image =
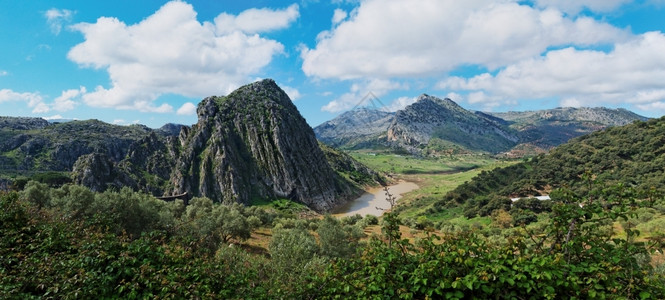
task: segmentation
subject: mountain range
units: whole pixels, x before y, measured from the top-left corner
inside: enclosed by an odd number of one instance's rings
[[[127,186],[157,196],[186,195],[190,197],[208,197],[218,202],[229,203],[236,202],[248,204],[261,199],[292,199],[321,212],[328,211],[361,193],[363,186],[387,183],[385,178],[335,148],[383,148],[421,154],[462,153],[473,152],[523,154],[536,151],[545,151],[574,137],[607,127],[621,125],[645,118],[623,109],[591,108],[566,108],[529,112],[487,113],[466,110],[449,99],[442,99],[424,94],[414,103],[396,112],[386,112],[364,108],[350,111],[312,130],[287,95],[271,80],[267,79],[244,86],[226,96],[214,96],[203,99],[197,107],[198,122],[191,126],[168,124],[156,130],[142,125],[121,126],[108,124],[97,120],[52,122],[37,118],[0,117],[0,187],[9,187],[9,180],[51,172],[96,191]]]
[[[608,127],[626,125],[637,120],[644,121],[648,119],[624,109],[594,108],[558,108],[538,111],[491,113],[466,110],[449,99],[443,99],[423,94],[413,104],[395,112],[388,112],[366,108],[361,108],[345,112],[339,116],[314,128],[317,138],[328,145],[344,149],[378,149],[385,148],[417,154],[433,154],[469,152],[503,153],[510,156],[521,156],[544,152],[575,137]]]
[[[226,96],[205,98],[197,105],[198,122],[190,127],[170,124],[156,130],[141,125],[119,126],[93,120],[51,124],[43,119],[2,117],[0,121],[0,173],[6,178],[49,171],[70,172],[73,181],[97,191],[126,186],[145,191],[157,196],[186,194],[190,197],[206,196],[218,202],[230,203],[235,202],[248,204],[259,199],[290,199],[304,204],[317,211],[328,211],[363,192],[361,185],[385,183],[382,176],[357,162],[347,155],[326,147],[322,149],[313,132],[286,94],[271,80],[267,79],[244,86]]]

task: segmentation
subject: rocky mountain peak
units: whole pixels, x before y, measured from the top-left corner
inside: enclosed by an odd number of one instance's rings
[[[496,123],[464,109],[448,98],[442,99],[423,93],[416,102],[397,112],[394,119],[387,132],[387,140],[401,147],[416,152],[421,146],[426,145],[434,138],[451,142],[470,150],[494,152],[509,149],[518,139],[515,135],[504,129]]]
[[[425,93],[421,94],[417,99],[416,102],[425,100],[430,99],[430,95],[429,95]]]
[[[343,185],[327,161],[317,142],[314,133],[285,92],[278,87],[273,80],[267,79],[241,87],[225,97],[208,97],[200,103],[198,109],[199,121],[189,130],[182,130],[180,138],[184,148],[171,181],[174,195],[186,192],[193,195],[210,197],[216,201],[250,203],[253,198],[286,198],[301,202],[317,210],[327,211],[354,193],[349,186]]]
[[[433,96],[427,94],[423,94],[419,96],[414,104],[425,105],[433,105],[449,109],[460,111],[467,111],[464,109],[455,102],[449,98],[443,98],[443,99]]]

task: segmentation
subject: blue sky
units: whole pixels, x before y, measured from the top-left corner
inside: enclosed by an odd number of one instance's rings
[[[0,115],[74,119],[97,119],[116,124],[141,123],[155,128],[170,122],[190,125],[196,122],[195,106],[205,96],[227,94],[235,88],[262,78],[273,78],[290,96],[310,125],[315,126],[353,107],[371,91],[391,110],[403,108],[423,93],[452,99],[467,109],[490,111],[529,110],[569,106],[600,106],[626,108],[649,117],[665,115],[665,0],[541,0],[459,1],[455,0],[277,1],[40,1],[0,0]]]

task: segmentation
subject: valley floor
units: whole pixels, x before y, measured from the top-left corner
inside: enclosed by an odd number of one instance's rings
[[[388,174],[397,182],[413,183],[418,187],[400,195],[395,210],[401,218],[412,221],[425,214],[430,223],[434,223],[443,221],[468,227],[475,225],[488,226],[491,222],[490,217],[480,217],[468,219],[463,216],[461,210],[457,208],[440,213],[428,214],[428,209],[432,207],[435,201],[439,200],[449,191],[472,178],[482,171],[488,171],[495,168],[508,166],[517,163],[517,160],[501,159],[494,158],[488,155],[459,155],[434,158],[419,158],[405,155],[376,153],[363,151],[349,153],[353,158],[374,169]],[[268,247],[272,234],[270,229],[264,228],[254,232],[243,247],[255,253],[268,253]],[[425,231],[403,225],[399,227],[403,237],[410,239],[425,236]],[[382,228],[378,225],[371,225],[364,228],[366,239],[373,235],[380,235]],[[376,188],[367,190],[383,194],[382,190]],[[351,215],[346,214],[335,214],[339,218],[347,217]]]
[[[472,228],[488,230],[498,235],[504,230],[513,230],[499,226],[495,217],[489,216],[465,217],[461,206],[439,211],[433,209],[434,204],[442,199],[445,194],[484,171],[510,166],[521,161],[513,159],[501,159],[486,155],[460,155],[432,158],[423,158],[387,153],[377,153],[365,151],[349,152],[353,158],[374,169],[390,175],[394,180],[417,184],[418,188],[402,194],[394,210],[402,220],[400,231],[403,237],[410,239],[425,236],[426,232],[437,232],[449,230],[464,230]],[[625,227],[642,223],[639,228],[643,233],[636,239],[645,241],[660,233],[659,224],[665,224],[665,214],[651,211],[642,213],[642,219],[646,215],[649,220],[636,220],[625,222],[616,222],[614,226],[618,237],[625,237]],[[255,231],[244,247],[255,253],[268,253],[267,247],[272,236],[270,228]],[[380,225],[371,225],[364,228],[365,240],[371,236],[381,234]],[[539,216],[539,221],[529,226],[535,227],[542,226],[550,221],[546,216]],[[656,253],[653,258],[655,264],[662,264],[665,260],[665,255]],[[349,218],[349,214],[338,214],[338,218]]]

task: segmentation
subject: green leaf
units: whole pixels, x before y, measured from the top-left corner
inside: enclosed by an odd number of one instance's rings
[[[588,293],[591,298],[595,298],[597,294],[596,290],[592,289],[588,291]]]
[[[457,289],[458,289],[459,285],[460,285],[460,281],[456,281],[452,282],[452,288]]]

